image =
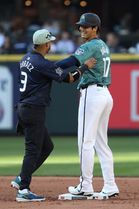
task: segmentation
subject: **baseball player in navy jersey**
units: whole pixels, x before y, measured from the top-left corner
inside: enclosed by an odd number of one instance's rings
[[[83,73],[79,82],[78,87],[80,91],[80,100],[78,114],[78,146],[80,161],[80,167],[81,171],[80,182],[77,186],[71,186],[67,189],[71,194],[78,195],[94,195],[94,197],[102,196],[102,198],[106,196],[109,197],[118,195],[119,191],[115,181],[113,163],[113,157],[112,152],[108,144],[108,139],[107,135],[108,125],[110,115],[113,105],[113,100],[108,88],[111,83],[111,76],[110,63],[111,63],[109,50],[107,46],[98,36],[100,29],[101,22],[99,17],[93,13],[84,13],[80,18],[79,22],[77,22],[78,27],[84,42],[76,51],[72,56],[72,60],[73,58],[76,65],[78,60],[81,66],[88,58],[93,57],[97,60],[97,64],[90,70]],[[94,165],[94,157],[95,151],[98,156],[101,166],[104,181],[104,185],[100,193],[94,193],[92,182],[93,173]],[[67,58],[64,64],[68,66],[71,58]],[[59,66],[63,66],[63,62],[58,62]]]
[[[10,185],[18,189],[18,192],[16,197],[16,201],[22,202],[31,201],[42,201],[46,198],[35,194],[30,191],[30,185],[33,172],[37,170],[51,153],[53,149],[53,144],[45,126],[45,122],[46,108],[50,103],[50,93],[52,84],[52,80],[60,82],[73,82],[79,78],[81,74],[90,68],[97,62],[92,58],[84,62],[84,64],[79,67],[74,66],[70,73],[68,69],[62,68],[53,62],[46,59],[44,57],[50,49],[51,45],[51,41],[55,41],[55,37],[51,35],[48,30],[42,29],[35,32],[33,36],[33,41],[34,47],[32,51],[26,54],[20,62],[19,67],[20,77],[19,81],[20,99],[17,109],[18,118],[19,122],[17,127],[20,132],[24,132],[25,138],[25,155],[23,161],[21,170],[20,175],[15,178]],[[70,63],[73,63],[72,58]]]

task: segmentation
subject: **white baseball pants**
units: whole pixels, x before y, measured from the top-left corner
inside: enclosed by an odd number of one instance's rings
[[[81,171],[80,183],[82,184],[82,191],[88,192],[93,191],[92,182],[94,162],[94,158],[95,152],[97,153],[101,166],[104,182],[104,187],[111,188],[117,187],[115,183],[113,163],[113,156],[110,148],[108,145],[108,141],[107,134],[109,118],[113,105],[113,100],[111,95],[107,87],[99,87],[96,85],[89,85],[87,89],[80,90],[81,92],[79,107],[78,118],[78,145],[80,161]]]

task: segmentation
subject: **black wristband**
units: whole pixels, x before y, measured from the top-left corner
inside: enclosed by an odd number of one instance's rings
[[[88,71],[88,66],[85,64],[84,64],[80,66],[79,69],[81,73],[84,73],[87,69]]]
[[[72,72],[69,72],[66,76],[63,81],[68,83],[73,82],[79,79],[81,73],[78,69]],[[70,80],[72,77],[73,80],[72,81]]]

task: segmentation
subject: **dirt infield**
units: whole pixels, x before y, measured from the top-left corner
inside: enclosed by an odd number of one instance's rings
[[[14,177],[0,177],[0,209],[37,209],[93,209],[139,209],[139,178],[117,178],[116,181],[118,185],[120,190],[120,194],[118,198],[106,200],[82,200],[62,201],[57,199],[58,195],[63,193],[67,193],[67,187],[70,185],[76,185],[78,182],[78,178],[70,177],[33,177],[31,188],[32,191],[38,194],[42,194],[46,196],[46,201],[42,202],[17,203],[15,200],[16,192],[14,189],[9,186],[11,181]],[[95,191],[101,190],[103,183],[101,178],[94,178],[94,187]]]

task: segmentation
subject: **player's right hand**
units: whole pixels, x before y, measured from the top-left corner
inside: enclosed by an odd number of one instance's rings
[[[87,65],[89,69],[94,67],[96,63],[96,59],[95,58],[91,58],[84,62],[85,65]]]

